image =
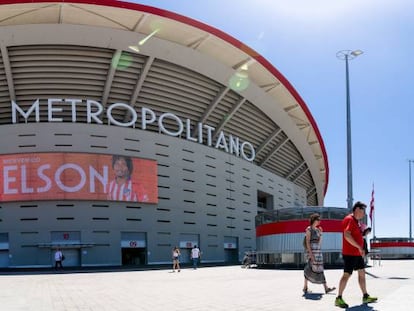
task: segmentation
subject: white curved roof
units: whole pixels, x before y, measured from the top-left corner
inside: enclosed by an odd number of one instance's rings
[[[110,0],[39,1],[4,0],[0,7],[0,124],[11,124],[10,101],[15,100],[22,106],[30,106],[35,99],[55,97],[95,99],[105,104],[124,102],[136,107],[144,106],[159,112],[172,112],[181,117],[208,124],[252,143],[257,151],[254,163],[306,189],[308,205],[322,205],[328,182],[329,171],[326,150],[317,126],[304,101],[282,74],[260,55],[234,38],[212,27],[189,18],[167,11],[152,7]],[[249,82],[247,89],[239,89],[229,82],[234,78]],[[128,118],[120,110],[118,118]],[[111,66],[115,58],[119,66]]]

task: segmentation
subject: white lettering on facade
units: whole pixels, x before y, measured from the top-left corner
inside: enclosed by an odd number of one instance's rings
[[[180,136],[183,130],[183,124],[180,118],[175,115],[171,113],[164,113],[163,115],[162,113],[158,120],[158,125],[161,131],[162,132],[168,135],[173,136]],[[163,123],[165,118],[167,118],[171,119],[176,122],[178,129],[176,132],[171,131],[166,128]]]
[[[255,157],[255,150],[252,144],[248,142],[243,142],[241,146],[241,151],[242,157],[248,161],[253,161]],[[249,149],[250,153],[250,158],[248,155],[245,151],[245,147],[247,147]]]
[[[77,103],[81,103],[83,101],[80,99],[67,99],[65,100],[71,104],[72,118],[72,122],[75,123],[76,123],[76,107]]]
[[[147,128],[147,124],[151,124],[156,121],[156,116],[154,112],[150,109],[143,107],[141,110],[141,117],[142,115],[141,126],[142,130],[146,130]],[[150,115],[150,119],[147,119],[147,115]]]
[[[86,175],[82,168],[83,167],[81,167],[75,164],[69,163],[61,166],[56,170],[55,175],[55,180],[58,187],[65,192],[76,192],[83,188],[85,184],[86,180]],[[78,184],[74,186],[71,187],[64,184],[61,178],[61,176],[64,172],[67,169],[72,169],[78,172],[80,176],[80,179]]]
[[[222,131],[215,133],[215,128],[209,125],[199,122],[194,126],[192,131],[190,118],[183,120],[173,113],[163,113],[158,116],[154,111],[148,108],[142,107],[140,111],[140,116],[132,106],[124,103],[114,103],[107,106],[105,113],[109,123],[117,126],[126,127],[135,127],[138,121],[141,125],[141,130],[146,130],[149,125],[157,125],[160,132],[169,136],[180,137],[184,134],[185,139],[219,149],[251,162],[255,160],[255,151],[254,147],[250,142],[242,141],[237,137],[231,135],[227,135]],[[64,107],[69,105],[71,114],[71,122],[77,123],[77,108],[85,102],[80,99],[61,99],[51,98],[47,100],[48,118],[48,122],[63,122],[63,117],[57,117],[56,114],[63,115]],[[11,101],[12,117],[12,124],[18,123],[18,116],[22,116],[27,124],[29,118],[34,112],[36,122],[40,122],[40,101],[38,98],[27,111],[23,110],[15,101]],[[86,100],[86,114],[87,123],[103,124],[102,118],[105,108],[100,102],[93,100]],[[125,115],[131,116],[130,121],[118,120],[114,117],[113,110],[118,109],[125,110]],[[47,185],[39,189],[47,188],[48,183],[45,175],[41,173]],[[215,144],[213,144],[213,137],[217,137]],[[28,187],[26,191],[32,191]],[[4,189],[8,186],[4,184]]]
[[[97,124],[101,124],[104,122],[103,121],[99,119],[99,115],[103,112],[103,106],[98,102],[91,100],[87,100],[86,104],[87,108],[87,121],[88,123],[92,123],[92,118]],[[94,111],[93,112],[93,108],[94,106],[96,110]]]
[[[26,113],[19,107],[15,101],[12,101],[12,122],[13,124],[17,123],[17,117],[16,112],[18,112],[23,116],[27,123],[27,120],[30,114],[35,110],[36,116],[36,122],[39,122],[40,120],[39,100],[40,99],[37,99]]]
[[[103,175],[99,174],[99,173],[94,167],[90,166],[89,169],[89,174],[90,178],[89,179],[90,184],[89,186],[91,194],[96,192],[95,181],[96,178],[103,186],[104,184],[104,192],[107,193],[107,191],[106,187],[108,183],[108,166],[103,166]]]
[[[27,180],[26,165],[22,165],[21,168],[21,183],[22,193],[33,193],[34,189],[32,187],[28,187],[27,184]]]
[[[137,119],[137,114],[133,107],[123,103],[117,103],[110,105],[107,110],[107,117],[110,122],[110,123],[114,124],[118,126],[129,127],[134,125]],[[131,121],[124,123],[118,121],[112,117],[112,110],[116,108],[123,108],[128,111],[130,111],[131,115],[132,116]]]
[[[238,157],[240,156],[240,145],[239,138],[237,137],[235,138],[231,135],[229,135],[229,153],[234,154]]]
[[[105,188],[108,183],[108,174],[109,170],[108,166],[102,166],[102,173],[90,165],[87,172],[80,165],[73,163],[67,163],[57,167],[55,173],[51,172],[51,164],[43,164],[37,168],[37,176],[41,181],[39,187],[34,188],[33,186],[37,186],[39,183],[37,178],[34,182],[33,176],[27,176],[27,169],[26,165],[11,165],[3,167],[3,177],[4,181],[3,186],[3,194],[15,194],[42,193],[47,192],[53,187],[52,182],[54,182],[57,187],[64,192],[79,192],[85,185],[89,185],[89,193],[96,193],[97,185],[98,184],[104,188],[104,192],[106,192]],[[76,184],[72,185],[65,184],[65,171],[72,170],[81,178],[76,178],[71,180],[77,180]],[[20,172],[20,181],[18,178]],[[89,179],[89,183],[87,184],[88,179]],[[32,185],[29,183],[35,183]]]
[[[62,99],[48,99],[48,122],[61,122],[64,120],[61,118],[54,118],[53,116],[53,112],[61,112],[63,111],[63,107],[59,107],[55,108],[53,104],[56,102],[62,102]]]
[[[208,146],[212,146],[212,134],[215,130],[215,128],[211,126],[207,125],[202,126],[207,130],[207,144]]]
[[[229,152],[229,149],[227,144],[226,137],[225,137],[223,132],[220,132],[220,133],[217,139],[215,147],[217,149],[223,149],[227,152]]]
[[[38,187],[37,190],[38,193],[46,192],[50,190],[52,186],[52,183],[49,177],[46,175],[44,173],[45,170],[50,169],[50,164],[46,164],[42,165],[38,168],[37,173],[40,179],[44,181],[45,182],[45,186],[43,187]]]
[[[192,137],[191,132],[191,123],[190,119],[186,119],[186,139],[195,142],[199,142],[200,140],[200,138],[197,139],[196,137]],[[198,136],[200,137],[200,126],[198,129]],[[197,124],[200,125],[200,123]]]
[[[11,184],[17,181],[16,177],[10,176],[9,172],[10,173],[17,170],[17,165],[14,165],[10,166],[5,166],[3,170],[4,182],[3,189],[3,193],[6,194],[14,194],[18,193],[17,189],[15,189],[11,188]]]

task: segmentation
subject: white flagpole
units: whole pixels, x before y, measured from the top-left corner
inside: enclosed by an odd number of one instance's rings
[[[373,183],[371,199],[370,204],[370,213],[371,225],[373,232],[373,236],[375,240],[376,235],[375,234],[375,207],[374,190],[374,183]]]
[[[371,224],[373,229],[373,235],[374,239],[376,238],[375,231],[375,208],[373,211],[373,215],[372,215],[373,217],[371,222],[373,223]]]

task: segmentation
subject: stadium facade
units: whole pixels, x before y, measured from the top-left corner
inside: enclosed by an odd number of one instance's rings
[[[400,237],[393,237],[381,238],[375,237],[370,240],[370,245],[371,249],[372,257],[379,259],[414,259],[414,241],[412,238]]]
[[[147,265],[171,262],[171,248],[177,245],[182,249],[182,261],[189,261],[189,251],[195,245],[200,246],[204,263],[239,262],[245,251],[256,250],[255,216],[259,214],[280,209],[323,205],[329,173],[326,151],[316,123],[303,100],[285,77],[263,57],[236,39],[210,26],[177,14],[153,7],[111,0],[37,1],[5,0],[0,4],[0,166],[2,171],[0,197],[0,267],[47,267],[53,265],[53,251],[59,247],[65,252],[65,266]],[[119,178],[116,160],[124,156],[124,170],[129,172],[129,186],[123,190],[113,188],[112,177]]]

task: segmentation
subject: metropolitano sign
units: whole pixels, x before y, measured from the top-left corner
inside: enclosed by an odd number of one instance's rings
[[[77,109],[80,107],[86,107],[87,123],[96,124],[103,124],[102,117],[105,114],[110,125],[135,128],[138,123],[142,130],[146,130],[149,125],[156,125],[161,133],[171,136],[178,137],[183,137],[187,140],[219,149],[251,162],[255,159],[255,150],[252,144],[230,134],[228,135],[221,131],[216,133],[216,128],[198,121],[192,130],[192,121],[189,119],[182,119],[170,112],[162,113],[158,115],[152,110],[145,107],[141,107],[138,114],[135,108],[125,103],[114,103],[105,107],[99,102],[94,100],[70,99],[63,99],[49,98],[43,102],[39,99],[35,100],[31,106],[26,111],[19,106],[15,101],[11,101],[12,117],[12,124],[17,123],[18,115],[22,116],[27,123],[29,118],[33,113],[36,122],[40,122],[40,105],[47,105],[48,122],[60,122],[69,121],[55,115],[70,109],[70,122],[77,123]],[[113,109],[124,109],[131,117],[129,121],[120,121],[115,119],[112,114]],[[172,130],[165,127],[166,121],[176,123],[176,129]],[[213,143],[213,137],[217,140]]]

